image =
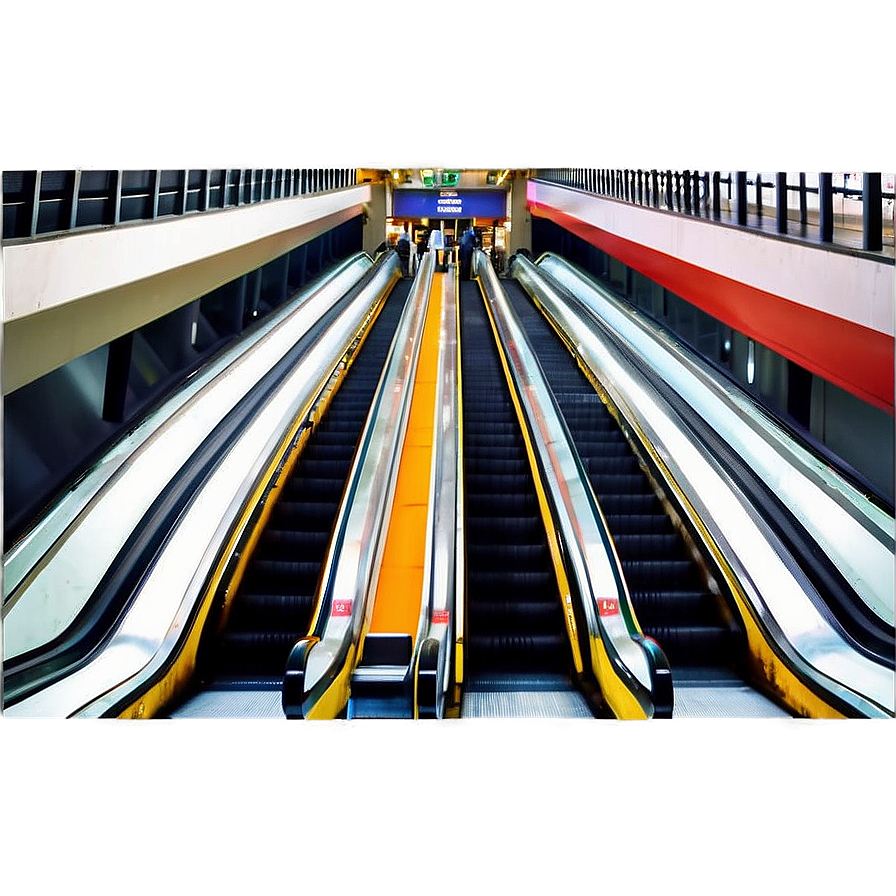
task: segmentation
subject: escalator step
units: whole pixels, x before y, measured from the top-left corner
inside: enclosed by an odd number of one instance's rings
[[[284,482],[265,531],[261,535],[235,598],[226,628],[213,647],[210,656],[214,677],[282,678],[288,653],[297,640],[307,634],[316,600],[316,588],[352,460],[410,285],[396,285],[321,420],[316,423],[289,478]]]

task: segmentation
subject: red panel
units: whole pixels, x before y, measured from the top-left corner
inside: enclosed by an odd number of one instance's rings
[[[533,202],[529,205],[532,213],[551,220],[740,332],[889,413],[894,414],[894,338],[888,335],[739,282],[605,231],[549,206]]]

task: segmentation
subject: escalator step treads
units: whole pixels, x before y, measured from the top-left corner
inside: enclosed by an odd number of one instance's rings
[[[313,532],[290,529],[284,530],[268,528],[260,538],[256,556],[262,556],[268,559],[282,560],[287,559],[297,559],[302,553],[307,551],[311,544],[319,545],[318,538],[310,539],[310,535],[320,536],[320,529]]]
[[[547,544],[544,528],[540,517],[473,517],[468,515],[465,524],[467,537],[470,542],[485,545],[494,545],[503,543],[520,544]]]
[[[473,634],[467,638],[467,657],[470,668],[482,672],[486,670],[531,671],[539,669],[564,669],[568,666],[569,642],[563,634],[541,634],[524,635],[510,634],[501,635]]]
[[[486,456],[472,456],[465,452],[464,463],[466,475],[514,475],[530,471],[529,462],[523,449],[513,455],[502,458],[498,458]]]
[[[648,514],[660,513],[666,516],[662,511],[662,505],[654,492],[641,492],[633,494],[609,494],[594,490],[603,511],[608,517],[615,515]]]
[[[631,449],[627,442],[614,439],[600,439],[592,431],[582,436],[570,428],[574,438],[574,442],[581,457],[599,456],[605,458],[631,458],[637,467],[637,461],[632,454]]]
[[[219,652],[224,655],[230,653],[235,660],[240,653],[256,662],[259,658],[282,657],[284,661],[289,651],[299,638],[307,633],[297,628],[292,630],[264,631],[235,631],[225,630],[219,642]],[[281,660],[277,659],[276,663],[281,664]]]
[[[640,469],[636,458],[630,453],[626,456],[605,455],[596,453],[592,454],[585,454],[580,451],[580,455],[588,468],[597,468],[601,476],[636,476],[643,480],[643,474]]]
[[[505,494],[525,489],[532,491],[532,478],[527,469],[518,473],[468,473],[466,480],[466,487],[470,495],[478,497]]]
[[[345,432],[333,432],[327,428],[323,423],[319,423],[315,428],[313,432],[313,437],[308,440],[308,444],[305,449],[302,456],[307,455],[309,449],[313,447],[322,447],[326,450],[329,450],[329,446],[336,448],[349,444],[352,440],[346,438]]]
[[[605,471],[600,461],[590,458],[583,458],[583,462],[595,491],[599,493],[634,494],[641,492],[646,492],[650,488],[644,476],[640,472],[618,473]]]
[[[319,459],[311,458],[300,464],[301,468],[300,472],[303,477],[309,477],[327,479],[334,479],[341,476],[344,480],[347,476],[351,466],[350,461],[327,459],[329,458]]]
[[[539,594],[557,593],[556,579],[551,570],[523,571],[509,567],[500,555],[496,558],[497,562],[483,568],[468,567],[469,588],[484,588],[489,594],[505,590],[511,593],[522,591],[534,591]]]
[[[320,561],[296,561],[260,558],[256,557],[247,569],[246,579],[256,583],[263,582],[279,582],[316,577],[319,571]]]
[[[704,626],[659,625],[655,626],[643,626],[644,632],[657,641],[667,656],[671,663],[704,664],[731,661],[729,654],[733,645],[731,634],[728,630],[720,626]]]
[[[494,493],[484,494],[471,492],[466,495],[466,504],[470,516],[481,518],[521,516],[530,516],[535,517],[539,511],[538,499],[534,493]]]
[[[284,485],[281,495],[280,501],[329,500],[338,501],[345,487],[345,478],[317,478],[293,477]]]
[[[696,583],[697,572],[690,560],[681,560],[664,558],[653,560],[632,560],[623,562],[625,576],[630,589],[634,591],[644,584],[652,585],[657,584],[662,587],[681,584]]]
[[[526,629],[533,625],[542,626],[545,620],[551,622],[562,621],[562,608],[556,595],[553,599],[531,600],[524,600],[513,597],[503,600],[488,599],[484,597],[471,603],[468,614],[476,623],[477,631],[482,631],[488,627],[489,622],[497,622],[516,629]],[[491,592],[487,597],[492,598],[498,596]]]
[[[714,614],[714,599],[711,593],[700,589],[660,589],[631,591],[630,595],[640,622],[646,624],[651,621],[655,623],[666,622],[684,622],[709,618],[709,614]]]
[[[676,529],[667,515],[659,513],[655,514],[641,514],[607,513],[601,502],[601,508],[604,513],[607,525],[613,535],[639,534],[643,535],[652,534],[672,534]]]
[[[546,542],[538,544],[519,544],[513,543],[502,546],[500,550],[500,563],[505,564],[517,570],[535,570],[547,568],[550,563],[550,554]],[[494,564],[498,556],[495,546],[473,542],[467,545],[467,566],[474,568],[483,568]]]
[[[286,622],[293,623],[290,628],[308,624],[316,599],[311,593],[298,594],[253,593],[242,591],[234,603],[231,614],[235,620],[238,616],[242,630],[266,630],[271,626],[281,627]]]
[[[279,523],[289,523],[290,528],[306,530],[310,527],[327,527],[331,524],[338,506],[338,502],[328,501],[313,501],[308,500],[299,502],[289,501],[279,501],[272,513],[272,518]],[[298,527],[296,523],[302,523]]]
[[[473,432],[465,433],[465,447],[471,452],[509,451],[513,449],[525,451],[525,446],[521,439],[519,430],[514,422],[512,431],[509,425],[505,427],[500,424],[492,425],[490,422],[488,432]],[[471,421],[466,417],[464,423],[466,428],[471,427]]]
[[[351,460],[355,452],[356,446],[355,440],[343,441],[324,444],[317,442],[308,445],[302,453],[302,460],[305,464],[310,460]]]
[[[325,418],[327,425],[327,431],[331,433],[350,434],[359,432],[358,422],[354,414],[343,417],[336,415],[329,419]]]
[[[309,555],[316,557],[327,547],[332,526],[323,526],[313,521],[306,524],[300,519],[290,520],[291,524],[288,538],[278,542],[271,543],[269,549],[266,544],[259,544],[258,558],[281,559],[284,551],[289,549],[290,555],[285,559],[308,559]]]
[[[648,559],[662,557],[681,556],[684,551],[684,545],[678,533],[674,532],[669,534],[638,533],[634,534],[615,534],[614,541],[617,551],[622,560]]]

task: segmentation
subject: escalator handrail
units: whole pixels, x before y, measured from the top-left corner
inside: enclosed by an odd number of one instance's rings
[[[341,297],[358,282],[373,263],[367,253],[359,252],[349,257],[304,287],[257,325],[217,353],[179,389],[156,406],[141,420],[136,423],[63,493],[47,509],[13,545],[7,547],[3,557],[3,593],[6,601],[25,578],[62,538],[67,536],[80,519],[84,510],[108,485],[116,471],[147,443],[155,433],[170,423],[179,409],[196,396],[206,401],[226,370],[229,381],[227,398],[232,405],[241,396],[233,381],[239,362],[250,355],[272,331],[282,327],[302,309],[305,330],[326,311],[335,297]],[[153,466],[153,475],[162,478],[166,469],[164,464],[158,463]]]
[[[656,668],[669,668],[662,650],[645,648],[619,558],[592,487],[546,377],[516,314],[485,254],[478,250],[474,253],[475,268],[493,318],[507,366],[527,420],[556,525],[564,545],[567,574],[575,585],[572,597],[578,601],[587,629],[592,672],[616,717],[654,717],[672,709],[665,697],[657,701],[653,685],[663,676]]]
[[[457,596],[458,582],[457,575],[459,547],[463,545],[462,488],[462,453],[459,415],[458,306],[456,266],[450,264],[443,280],[434,412],[430,499],[427,511],[427,535],[424,565],[422,631],[415,642],[418,646],[414,663],[416,687],[415,712],[417,717],[439,718],[443,716],[451,669],[451,652],[455,632],[463,630],[463,601]],[[422,680],[431,679],[422,687]]]
[[[303,293],[272,321],[223,354],[120,442],[84,479],[52,508],[47,517],[8,553],[4,561],[4,585],[9,594],[3,606],[4,658],[7,662],[57,641],[82,611],[116,556],[159,496],[219,424],[282,359],[295,344],[328,316],[373,268],[368,256],[360,255],[338,267],[333,275]]]
[[[721,462],[706,448],[682,415],[688,412],[686,402],[671,406],[646,370],[640,354],[636,358],[623,339],[597,318],[587,313],[576,297],[549,279],[532,262],[517,256],[511,263],[511,273],[533,297],[582,362],[600,382],[610,401],[651,457],[659,475],[720,566],[720,571],[747,603],[740,610],[747,613],[767,646],[801,682],[828,704],[849,715],[893,716],[893,672],[861,653],[818,610],[819,599],[812,584],[728,474]]]
[[[434,255],[428,252],[419,268],[386,359],[375,395],[359,440],[322,570],[318,601],[308,636],[319,640],[309,648],[302,645],[307,638],[298,639],[287,660],[282,699],[284,713],[291,718],[308,718],[310,713],[321,713],[329,719],[343,712],[348,698],[348,682],[372,613],[376,574],[384,546],[401,454],[400,448],[406,430],[434,269]]]
[[[845,576],[860,599],[892,629],[894,621],[894,587],[896,572],[894,561],[894,518],[823,461],[800,444],[767,414],[757,402],[735,384],[721,379],[690,349],[671,338],[668,333],[642,316],[628,311],[619,299],[563,258],[549,254],[540,258],[537,264],[577,297],[583,306],[626,339],[650,367],[690,404],[739,454],[768,483]]]
[[[147,570],[123,613],[102,644],[73,672],[4,711],[7,715],[51,717],[115,715],[169,673],[199,621],[205,618],[217,588],[216,570],[222,570],[254,511],[254,500],[260,499],[298,432],[306,426],[318,401],[358,334],[399,275],[399,260],[394,254],[373,266],[363,289],[348,302],[277,385],[219,457],[217,463],[190,498]]]

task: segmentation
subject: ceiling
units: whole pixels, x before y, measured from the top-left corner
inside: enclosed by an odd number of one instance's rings
[[[206,0],[108,2],[5,0],[0,9],[0,150],[4,167],[213,167],[321,165],[479,168],[636,165],[734,169],[892,170],[896,142],[893,3],[873,2],[729,2],[542,0],[327,0],[323,2],[221,2]]]

